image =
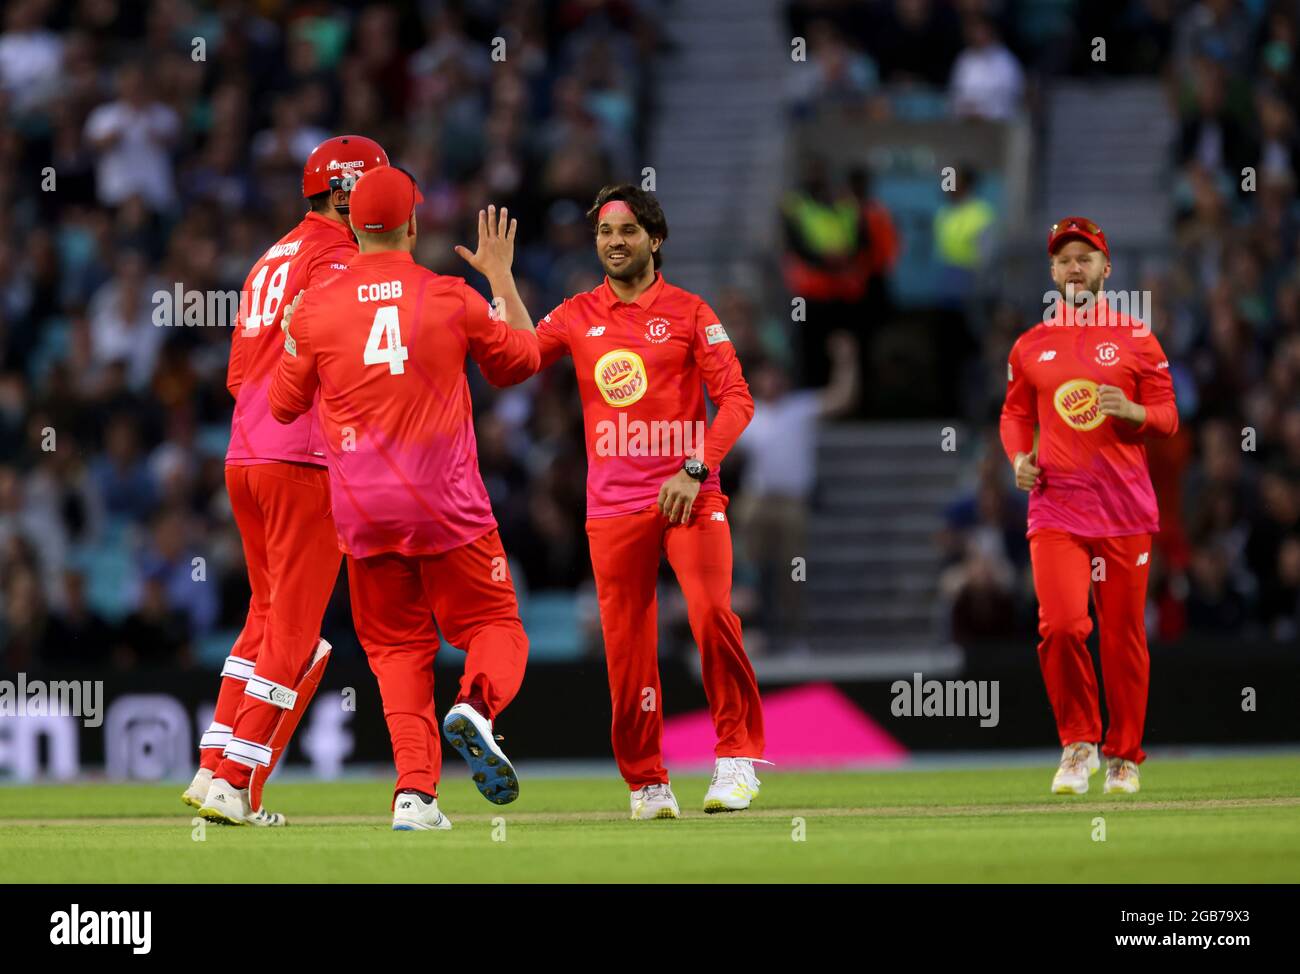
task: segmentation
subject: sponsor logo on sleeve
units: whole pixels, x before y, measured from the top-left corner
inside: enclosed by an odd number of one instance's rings
[[[1089,431],[1099,426],[1107,417],[1100,413],[1098,390],[1098,385],[1087,379],[1074,379],[1064,383],[1057,388],[1053,397],[1054,406],[1058,414],[1070,427],[1080,431]]]
[[[705,327],[705,333],[707,344],[712,345],[724,342],[729,342],[729,338],[723,326],[719,323],[715,323]]]
[[[1051,361],[1056,357],[1056,350],[1046,350],[1041,353],[1038,359],[1038,362],[1044,362]]]
[[[648,387],[648,378],[643,360],[637,353],[627,349],[617,349],[603,355],[596,361],[593,372],[595,383],[608,405],[621,408],[633,404],[643,397]]]

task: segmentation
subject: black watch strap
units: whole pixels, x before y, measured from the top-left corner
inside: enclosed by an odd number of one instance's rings
[[[709,474],[709,468],[701,460],[694,458],[689,458],[684,462],[683,469],[687,475],[699,482],[706,480]]]

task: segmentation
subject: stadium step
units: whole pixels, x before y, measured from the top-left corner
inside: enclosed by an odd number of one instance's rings
[[[789,65],[789,44],[781,0],[713,0],[709,3],[674,4],[665,11],[660,26],[671,41],[672,53],[656,64],[656,122],[650,137],[650,164],[656,167],[656,190],[671,223],[672,282],[712,299],[736,263],[760,258],[773,231],[771,201],[781,181],[785,65]]]
[[[809,560],[806,599],[810,644],[819,654],[847,644],[865,646],[937,646],[937,588],[943,560],[934,538],[943,525],[942,510],[958,497],[966,464],[961,455],[941,450],[941,429],[952,425],[959,444],[965,442],[966,430],[954,423],[938,420],[900,423],[835,424],[820,430],[818,446],[818,503],[809,523]]]
[[[1176,124],[1160,82],[1154,80],[1066,81],[1054,83],[1046,93],[1044,146],[1046,161],[1042,224],[1066,214],[1083,215],[1100,223],[1112,244],[1136,248],[1166,245],[1171,222],[1167,170]],[[1088,151],[1078,151],[1083,138]]]

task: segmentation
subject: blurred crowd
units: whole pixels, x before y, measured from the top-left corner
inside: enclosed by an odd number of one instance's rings
[[[491,200],[521,219],[515,274],[534,317],[601,280],[583,213],[599,186],[638,172],[654,110],[654,55],[666,46],[657,24],[670,0],[396,0],[371,4],[85,0],[9,0],[0,25],[0,293],[0,666],[89,662],[190,664],[223,657],[247,607],[248,587],[222,476],[231,404],[224,382],[230,331],[220,326],[156,327],[156,293],[239,290],[252,262],[306,211],[298,192],[303,158],[321,138],[350,131],[376,138],[423,186],[417,261],[484,286],[451,249],[472,239],[474,213]],[[1143,74],[1163,78],[1180,125],[1171,164],[1176,204],[1173,253],[1139,282],[1154,298],[1152,326],[1171,358],[1183,422],[1178,437],[1149,446],[1165,529],[1156,545],[1148,622],[1155,637],[1173,641],[1195,631],[1296,638],[1300,620],[1300,175],[1298,34],[1295,2],[1103,0],[1090,5],[982,0],[796,0],[785,8],[790,31],[807,39],[810,70],[793,73],[789,102],[795,118],[850,101],[878,119],[902,112],[997,121],[1038,110],[1035,82],[1045,75]],[[865,166],[837,173],[811,158],[780,202],[781,270],[788,292],[807,296],[813,328],[789,327],[752,291],[725,288],[707,296],[736,344],[757,400],[755,420],[723,474],[737,499],[737,607],[747,619],[792,634],[805,615],[787,568],[760,556],[803,537],[816,483],[815,425],[863,409],[862,393],[889,380],[873,371],[864,325],[892,314],[890,279],[905,241]],[[556,368],[511,391],[490,390],[471,369],[481,469],[524,594],[590,593],[581,412],[571,369]],[[1007,349],[1033,318],[1019,295],[996,300],[952,368],[967,419],[985,445],[969,489],[946,509],[940,539],[945,625],[963,642],[1030,632],[1034,624],[1023,509],[995,434]],[[963,169],[954,196],[935,215],[937,305],[981,274],[979,256],[994,215]],[[351,632],[343,586],[326,614],[326,634]],[[1110,44],[1104,62],[1083,55],[1094,34]],[[685,619],[666,586],[666,619]]]
[[[247,607],[248,587],[222,476],[232,403],[223,383],[231,331],[212,320],[198,326],[156,327],[157,293],[239,290],[253,261],[307,211],[299,192],[303,160],[328,135],[356,132],[377,139],[423,186],[417,261],[486,286],[451,250],[455,243],[473,244],[474,214],[491,200],[520,219],[516,272],[525,302],[535,317],[602,279],[583,214],[599,187],[639,169],[651,97],[658,0],[558,0],[552,3],[436,0],[371,4],[85,0],[10,0],[0,28],[0,331],[0,666],[25,667],[39,662],[190,663],[223,657]],[[571,370],[554,369],[521,388],[497,395],[472,370],[482,470],[509,550],[529,591],[577,588],[590,575],[584,528],[585,467],[580,408]],[[326,619],[326,631],[351,631],[343,585]]]
[[[1169,165],[1174,204],[1171,254],[1145,268],[1139,287],[1152,295],[1151,325],[1171,361],[1182,425],[1176,438],[1148,442],[1151,473],[1161,509],[1162,531],[1154,546],[1147,621],[1151,637],[1169,642],[1200,635],[1295,641],[1300,637],[1300,201],[1300,139],[1296,129],[1300,75],[1300,3],[1195,2],[1135,5],[1148,72],[1164,81],[1178,131]],[[1023,533],[1024,497],[1013,489],[994,429],[1006,352],[1026,323],[1022,310],[1008,303],[995,308],[982,350],[983,404],[972,415],[986,433],[986,454],[973,489],[950,507],[941,541],[949,568],[944,580],[954,636],[970,641],[1032,630],[1036,623]]]
[[[1004,119],[1021,112],[1043,126],[1037,84],[1046,76],[1146,76],[1163,84],[1177,133],[1168,166],[1175,210],[1166,259],[1145,261],[1138,287],[1151,294],[1151,325],[1171,360],[1183,427],[1175,438],[1147,445],[1164,528],[1155,544],[1147,622],[1153,638],[1172,642],[1194,634],[1232,634],[1291,642],[1300,637],[1300,152],[1300,5],[1293,0],[1147,0],[1073,4],[919,0],[795,0],[786,7],[792,31],[809,36],[816,72],[791,94],[796,115],[847,105],[873,119],[897,117]],[[1010,344],[1041,314],[1041,305],[993,290],[969,337],[955,324],[945,334],[945,353],[959,363],[955,374],[941,367],[982,447],[968,486],[945,510],[940,534],[942,629],[961,643],[1028,635],[1037,626],[1025,531],[1026,495],[1016,491],[996,431]],[[859,171],[831,172],[809,157],[783,201],[785,286],[791,294],[827,293],[833,303],[819,317],[852,324],[864,347],[888,308],[889,264],[876,263],[865,284],[879,302],[869,312],[858,296],[816,286],[873,250],[896,257],[900,244],[884,204],[875,234],[862,217],[870,176]],[[936,277],[930,286],[937,308],[945,295],[968,292],[990,273],[988,233],[997,216],[969,187],[976,174],[958,168],[957,183],[933,217]],[[817,387],[827,369],[814,353],[805,355],[800,384]],[[864,384],[882,381],[864,358]],[[1095,37],[1107,45],[1098,59]]]

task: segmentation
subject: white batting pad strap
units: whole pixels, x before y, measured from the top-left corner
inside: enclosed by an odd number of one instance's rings
[[[294,707],[298,695],[296,691],[252,673],[248,679],[245,690],[246,694],[260,700],[270,703],[283,709],[290,710]]]
[[[228,676],[240,680],[247,680],[253,675],[254,661],[232,655],[227,657],[222,670],[222,677]]]
[[[232,727],[213,722],[201,738],[200,749],[224,749],[231,739]]]
[[[251,768],[270,766],[273,751],[270,747],[249,741],[232,737],[224,750],[224,757]]]

